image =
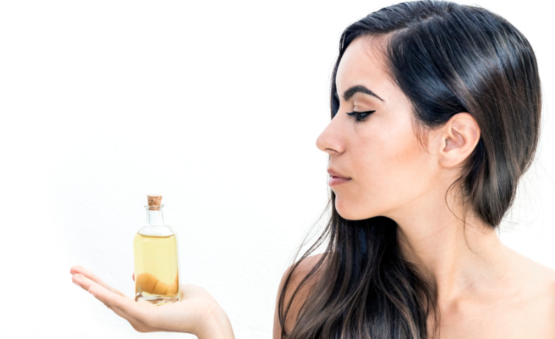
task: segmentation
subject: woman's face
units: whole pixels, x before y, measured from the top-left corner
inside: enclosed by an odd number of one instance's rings
[[[419,144],[412,126],[412,106],[409,100],[387,75],[384,60],[376,47],[379,41],[368,36],[355,39],[347,48],[338,66],[336,85],[340,104],[338,112],[318,138],[317,145],[319,149],[329,154],[330,187],[336,195],[335,208],[344,219],[357,220],[378,216],[394,217],[403,209],[416,208],[415,202],[427,192],[433,183],[433,176],[437,174],[430,156]],[[352,111],[357,112],[375,111],[367,116],[363,121],[357,121],[357,116],[347,115]],[[334,176],[347,178],[347,180],[338,179]]]

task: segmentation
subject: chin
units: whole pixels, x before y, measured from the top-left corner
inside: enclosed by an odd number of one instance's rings
[[[379,203],[375,203],[369,204],[368,202],[365,204],[361,203],[360,199],[354,199],[354,201],[342,199],[336,195],[335,198],[335,208],[337,212],[343,219],[350,220],[363,220],[381,216],[386,216],[384,213],[388,210],[387,206],[379,205]]]
[[[338,214],[343,218],[347,220],[362,220],[370,218],[375,215],[369,215],[367,210],[366,213],[363,213],[361,208],[355,204],[352,203],[350,204],[341,200],[336,197],[335,202],[335,208]]]

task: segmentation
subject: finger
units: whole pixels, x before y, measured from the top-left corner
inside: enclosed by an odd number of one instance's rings
[[[90,287],[94,284],[99,284],[96,282],[84,275],[79,273],[77,273],[72,276],[72,281],[84,289],[88,291]],[[106,286],[102,286],[108,290],[121,296],[125,296],[123,293],[116,289],[105,284],[104,285]]]
[[[119,306],[122,302],[121,300],[117,300],[117,296],[110,295],[110,291],[108,291],[101,286],[95,283],[92,283],[88,290],[88,292],[100,301],[107,307],[111,309],[116,314],[125,319],[135,328],[143,328],[147,325],[142,324],[124,310],[125,307]],[[94,285],[99,287],[90,288]]]
[[[140,327],[147,327],[153,330],[161,330],[161,329],[153,325],[156,318],[158,307],[148,302],[136,302],[132,299],[128,297],[119,295],[110,291],[99,284],[93,283],[88,290],[91,294],[103,303],[109,308],[117,314],[131,323],[135,328]]]
[[[76,265],[71,268],[70,273],[75,274],[81,274],[85,276],[89,279],[95,282],[108,289],[110,289],[109,285],[107,284],[103,281],[96,275],[90,271],[86,269],[81,266]]]

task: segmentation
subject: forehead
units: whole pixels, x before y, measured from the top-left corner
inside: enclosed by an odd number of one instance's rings
[[[384,39],[368,36],[362,36],[353,40],[344,53],[339,64],[336,76],[336,83],[338,94],[342,94],[344,90],[356,85],[362,85],[372,90],[387,101],[387,91],[390,91],[393,84],[387,70],[386,61],[384,55]]]

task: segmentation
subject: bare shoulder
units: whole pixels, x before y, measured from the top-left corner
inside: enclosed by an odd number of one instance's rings
[[[295,270],[293,276],[297,278],[304,278],[314,267],[321,259],[324,254],[323,253],[319,254],[312,255],[306,258],[302,261],[301,261]],[[288,273],[292,269],[294,265],[293,265],[288,268],[284,274]]]
[[[316,254],[308,257],[301,261],[294,270],[287,284],[284,297],[283,308],[285,309],[289,303],[294,292],[299,286],[299,285],[321,259],[324,254]],[[291,304],[290,309],[285,320],[285,330],[289,333],[295,324],[295,320],[301,307],[317,281],[319,275],[322,270],[318,270],[302,287],[300,287]],[[278,314],[279,299],[288,276],[295,265],[294,264],[285,270],[280,282],[276,298],[274,319],[273,338],[277,339],[281,338],[281,325],[279,321]]]
[[[519,259],[520,263],[520,275],[526,278],[529,283],[529,286],[534,288],[535,290],[552,291],[555,297],[555,270],[529,258],[517,252],[514,252]]]
[[[543,337],[547,337],[551,338],[555,337],[555,270],[518,253],[516,251],[519,264],[518,276],[522,278],[522,293],[520,294],[522,302],[520,309],[525,312],[530,321],[525,323],[533,324],[534,329],[539,331],[538,338]]]
[[[527,259],[530,261],[530,265],[532,272],[530,275],[531,286],[533,286],[532,290],[536,289],[531,300],[536,302],[531,303],[536,306],[532,308],[531,314],[536,327],[542,329],[540,333],[547,338],[551,338],[555,337],[555,270],[530,259]]]
[[[284,273],[281,280],[280,287],[280,292],[284,283],[294,267],[294,271],[293,271],[289,281],[287,290],[293,287],[297,287],[301,282],[312,270],[315,266],[321,259],[324,254],[316,254],[310,256],[299,262],[295,268],[295,264],[291,265]],[[317,278],[317,273],[312,280],[312,277],[309,281],[313,283]]]

